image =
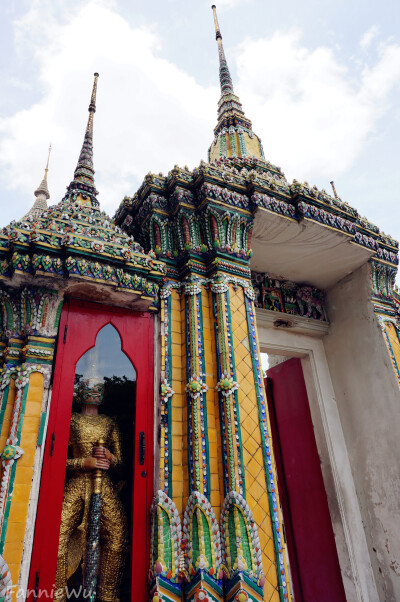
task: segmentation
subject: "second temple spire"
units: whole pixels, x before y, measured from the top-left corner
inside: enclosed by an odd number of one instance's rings
[[[94,181],[93,152],[93,117],[96,110],[96,98],[98,73],[94,73],[94,80],[90,104],[88,109],[89,116],[82,147],[79,157],[77,166],[74,172],[74,177],[67,189],[67,193],[65,198],[72,198],[81,202],[98,206],[98,202],[96,198],[97,192]]]

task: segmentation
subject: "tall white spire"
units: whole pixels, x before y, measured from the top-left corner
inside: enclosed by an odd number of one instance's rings
[[[47,182],[47,176],[49,168],[49,161],[51,150],[51,144],[50,144],[48,153],[48,157],[45,170],[44,176],[38,188],[34,192],[36,199],[32,207],[24,217],[24,219],[29,216],[35,217],[39,215],[48,208],[47,201],[50,197]]]

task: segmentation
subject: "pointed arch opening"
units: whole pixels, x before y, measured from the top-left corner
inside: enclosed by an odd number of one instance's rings
[[[63,592],[66,580],[70,592],[80,586],[85,568],[82,557],[90,558],[90,550],[99,549],[97,593],[99,598],[127,602],[146,598],[146,577],[150,556],[150,528],[148,518],[153,492],[153,480],[154,322],[153,315],[69,298],[62,308],[52,393],[48,422],[30,573],[28,602],[33,602],[33,593],[39,576],[38,590],[44,592],[38,599],[43,600],[56,582]],[[102,469],[107,470],[101,476],[101,498],[99,546],[88,548],[87,543],[70,537],[72,532],[84,533],[89,520],[96,475]],[[73,476],[80,500],[68,500],[73,520],[68,522],[68,530],[63,528],[66,493]],[[112,456],[99,449],[111,465],[92,465],[99,447],[106,447]],[[86,426],[82,405],[97,405],[97,412],[90,416]],[[67,569],[58,568],[61,556],[67,561]],[[121,587],[117,586],[115,577],[122,573]],[[124,535],[119,541],[113,535],[117,533]],[[84,583],[93,583],[88,576]],[[103,439],[106,445],[98,445]]]
[[[128,555],[130,544],[126,534],[131,532],[133,473],[132,468],[136,396],[136,371],[132,362],[123,350],[121,337],[118,330],[109,322],[98,330],[94,345],[81,355],[75,366],[74,388],[61,524],[56,585],[76,591],[85,586],[85,548],[90,527],[90,508],[85,507],[90,500],[73,499],[75,494],[71,489],[71,483],[79,483],[77,472],[70,467],[82,454],[79,446],[87,448],[86,442],[82,443],[79,429],[84,429],[86,440],[91,438],[90,428],[97,429],[99,436],[104,437],[104,445],[115,458],[115,467],[112,462],[110,468],[102,477],[103,487],[101,513],[101,526],[99,536],[100,556],[98,562],[98,588],[106,591],[110,584],[102,582],[102,569],[106,568],[105,562],[113,564],[115,571],[123,574],[122,581],[116,585],[121,600],[129,600],[131,575],[124,568],[131,565]],[[94,423],[92,415],[85,421],[83,400],[85,388],[99,382],[104,388],[102,402],[95,415],[98,419]],[[60,572],[66,557],[68,569],[60,578]],[[114,533],[110,533],[106,523],[114,524]],[[72,531],[73,521],[78,521],[79,527]],[[88,447],[84,455],[91,455]],[[110,500],[105,498],[104,487]],[[66,550],[63,556],[62,543]],[[94,446],[99,444],[93,439]],[[73,502],[77,509],[72,508]]]

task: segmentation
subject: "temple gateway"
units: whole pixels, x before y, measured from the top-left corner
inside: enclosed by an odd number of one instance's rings
[[[248,601],[389,602],[400,599],[400,479],[399,472],[400,296],[394,287],[399,244],[336,195],[298,181],[288,182],[282,170],[265,159],[261,142],[234,91],[216,13],[213,6],[221,89],[217,122],[208,155],[193,171],[176,165],[167,175],[148,173],[134,195],[124,197],[113,219],[101,211],[94,179],[93,130],[98,74],[94,80],[84,141],[72,180],[61,202],[48,206],[47,166],[29,214],[0,230],[0,441],[1,463],[0,508],[0,600],[99,600],[103,602],[244,602]],[[264,373],[261,354],[269,354],[269,369]]]

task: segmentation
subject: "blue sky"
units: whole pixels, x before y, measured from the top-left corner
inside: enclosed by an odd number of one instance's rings
[[[95,175],[101,206],[112,215],[125,194],[132,195],[148,171],[167,173],[175,164],[193,167],[206,157],[216,119],[216,109],[219,96],[217,51],[209,0],[155,0],[146,2],[133,0],[39,0],[35,1],[11,0],[0,5],[0,157],[0,226],[22,216],[34,201],[33,193],[42,178],[49,142],[53,145],[48,181],[52,204],[59,201],[72,178],[83,137],[94,70],[100,73],[95,124]],[[236,90],[256,132],[262,139],[267,159],[281,167],[290,181],[294,178],[330,190],[329,181],[334,178],[338,194],[387,233],[400,239],[399,199],[400,193],[399,147],[400,133],[400,3],[396,1],[318,0],[267,2],[263,0],[216,0],[224,46]]]

